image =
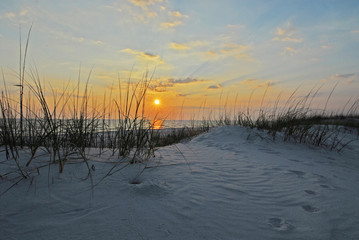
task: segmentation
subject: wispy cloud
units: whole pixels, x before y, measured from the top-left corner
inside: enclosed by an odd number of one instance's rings
[[[209,44],[210,43],[206,41],[202,41],[196,40],[198,41],[193,41],[184,43],[172,42],[169,45],[169,47],[172,49],[181,51],[183,50],[187,50],[195,48],[204,46]]]
[[[160,12],[158,4],[163,2],[161,1],[163,0],[128,0],[128,4],[115,2],[111,5],[106,5],[106,7],[114,10],[121,13],[121,15],[128,15],[127,18],[129,17],[138,22],[144,23],[146,24],[151,22],[152,24],[152,20],[157,19],[159,16],[159,12]]]
[[[47,34],[52,36],[56,39],[59,39],[73,42],[88,45],[101,45],[105,43],[101,41],[100,40],[88,39],[85,38],[80,36],[72,36],[67,33],[53,29],[48,29]]]
[[[28,10],[22,10],[18,12],[9,11],[9,12],[0,13],[0,19],[7,19],[12,20],[17,18],[20,17],[26,16],[28,14]]]
[[[226,28],[231,29],[232,29],[236,30],[245,28],[245,25],[241,24],[228,24],[226,27]]]
[[[330,77],[332,79],[342,81],[347,84],[350,84],[354,82],[359,80],[359,73],[349,73],[345,74],[336,74]]]
[[[219,50],[222,51],[220,52],[228,56],[232,56],[236,58],[248,57],[249,56],[245,53],[249,48],[248,46],[236,44],[234,43],[230,43],[232,44],[225,44],[223,48]]]
[[[163,22],[161,23],[161,27],[165,29],[170,29],[182,24],[182,22],[178,20],[174,20],[176,21],[167,22]]]
[[[238,59],[250,59],[249,54],[248,56],[247,52],[250,48],[247,46],[234,43],[227,43],[216,49],[211,49],[205,52],[205,55],[208,60],[217,60],[229,57],[232,57]]]
[[[322,45],[321,48],[324,49],[328,49],[332,47],[329,45]]]
[[[220,84],[216,84],[218,85],[211,85],[206,88],[208,89],[221,89],[222,87],[222,85]]]
[[[155,81],[150,85],[150,89],[157,92],[162,92],[167,91],[167,88],[171,88],[176,86],[177,85],[181,85],[197,83],[204,82],[206,81],[204,80],[194,78],[186,77],[188,78],[180,79],[169,78],[164,80],[159,80]]]
[[[175,27],[183,24],[182,19],[187,18],[189,18],[189,16],[182,13],[178,11],[167,11],[168,16],[166,21],[162,21],[161,26],[164,29],[171,29]]]
[[[130,2],[134,5],[142,7],[146,7],[150,5],[154,5],[157,2],[162,2],[162,0],[130,0]]]
[[[160,57],[159,55],[154,54],[147,52],[140,51],[131,49],[130,48],[125,48],[127,49],[120,50],[122,51],[120,52],[129,53],[136,56],[138,58],[142,60],[149,61],[154,61],[160,63],[164,63],[164,62]]]
[[[277,26],[276,32],[276,36],[272,39],[276,41],[288,42],[292,42],[299,43],[303,42],[303,39],[301,38],[300,37],[297,30],[291,23],[287,23],[287,24],[284,28],[278,27]]]
[[[95,45],[99,45],[104,44],[102,41],[96,40],[95,41],[91,41],[90,44]]]
[[[186,97],[191,95],[193,94],[178,94],[175,96],[180,97]]]
[[[17,17],[15,16],[17,15],[13,12],[7,12],[0,14],[0,19],[6,19],[4,18],[9,19]]]
[[[188,18],[188,16],[183,14],[178,11],[168,11],[168,13],[171,17],[180,18]]]
[[[191,48],[188,46],[189,45],[177,43],[173,42],[170,43],[170,48],[177,50],[187,50]]]
[[[292,47],[285,47],[281,54],[282,55],[288,55],[293,56],[295,54],[300,52],[301,51]]]
[[[171,11],[166,9],[168,9],[167,5],[169,1],[159,0],[130,0],[130,6],[120,8],[123,12],[123,8],[132,15],[134,19],[139,20],[144,23],[148,23],[150,22],[153,24],[159,24],[161,29],[171,29],[182,24],[183,24],[182,19],[189,18],[189,16],[182,13],[178,11]]]
[[[276,85],[276,83],[272,81],[268,80],[263,80],[251,78],[250,79],[246,79],[240,82],[241,84],[254,88],[262,88],[271,87],[275,85]]]

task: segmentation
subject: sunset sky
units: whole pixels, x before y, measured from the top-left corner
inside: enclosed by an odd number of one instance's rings
[[[265,100],[275,99],[279,93],[290,94],[298,85],[304,94],[314,87],[325,84],[317,98],[326,99],[335,84],[339,82],[329,105],[334,109],[344,105],[350,97],[357,98],[359,93],[359,1],[303,0],[284,1],[196,0],[121,0],[117,1],[77,0],[65,0],[61,1],[49,0],[0,0],[0,62],[8,87],[17,83],[16,76],[19,67],[19,30],[20,26],[24,46],[28,29],[32,26],[28,56],[28,68],[36,66],[41,77],[51,83],[52,87],[61,88],[62,82],[70,80],[76,82],[80,65],[84,78],[93,69],[90,82],[94,95],[100,96],[112,86],[120,78],[126,81],[131,74],[132,81],[138,81],[147,70],[153,75],[148,100],[160,99],[162,108],[170,112],[178,112],[180,108],[188,113],[197,111],[202,107],[218,107],[218,105],[242,106],[246,104],[251,93],[255,88],[255,98],[261,99],[266,88],[268,92]]]

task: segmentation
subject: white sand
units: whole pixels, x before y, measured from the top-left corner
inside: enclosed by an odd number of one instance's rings
[[[140,184],[129,183],[143,167],[132,165],[105,179],[91,191],[89,179],[85,180],[87,170],[84,164],[67,164],[62,175],[56,174],[57,166],[52,166],[48,181],[47,167],[40,169],[40,175],[34,173],[35,178],[22,181],[0,198],[0,239],[258,239],[359,239],[359,141],[353,142],[340,153],[327,151],[323,149],[279,141],[271,142],[264,133],[239,127],[219,127],[188,142],[160,149],[151,163],[154,168],[146,169],[138,179]],[[105,163],[108,153],[98,157],[90,157],[97,170],[93,172],[94,183],[98,182],[113,164]],[[4,163],[5,158],[3,151],[0,156],[0,175],[16,168],[11,160],[11,166]],[[7,176],[0,180],[0,194],[4,192],[13,182]],[[48,161],[48,155],[37,159],[37,164]],[[24,160],[29,156],[23,155]]]

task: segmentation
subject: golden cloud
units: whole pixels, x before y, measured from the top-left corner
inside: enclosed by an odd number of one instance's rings
[[[184,15],[178,11],[168,11],[168,14],[173,17],[180,18],[188,18],[188,16],[186,15]]]
[[[186,50],[194,48],[203,46],[208,44],[209,43],[205,41],[201,41],[197,40],[199,41],[193,41],[185,43],[181,43],[171,42],[169,45],[170,48],[177,50]]]
[[[134,5],[139,6],[143,7],[141,6],[146,6],[155,4],[155,2],[163,2],[160,0],[155,0],[157,1],[153,0],[130,0],[130,2]]]
[[[297,53],[301,51],[297,49],[295,49],[292,47],[285,47],[282,53],[280,54],[283,55],[290,55],[292,56]]]
[[[296,28],[293,27],[291,23],[287,23],[286,27],[284,28],[282,28],[278,27],[276,31],[276,36],[272,39],[276,41],[290,42],[294,42],[298,43],[303,42],[303,39],[300,38]]]
[[[154,61],[160,63],[164,63],[164,62],[160,57],[159,55],[154,54],[146,52],[139,51],[137,50],[133,50],[129,48],[128,48],[121,50],[121,52],[128,53],[135,55],[138,58],[142,60],[149,61]]]
[[[182,24],[182,22],[180,21],[173,21],[171,22],[165,22],[161,23],[161,27],[167,29],[169,29]]]
[[[0,19],[4,18],[11,19],[18,17],[21,17],[27,15],[28,11],[29,10],[24,10],[17,13],[13,12],[6,12],[2,14],[0,14]]]
[[[246,53],[249,48],[248,46],[236,44],[234,43],[227,43],[229,44],[225,44],[221,47],[215,50],[210,50],[206,52],[205,51],[205,56],[211,60],[217,60],[221,58],[233,57],[234,58],[238,59],[245,58],[249,59],[249,57],[247,53]]]
[[[191,48],[189,46],[185,44],[181,44],[173,42],[170,43],[170,48],[177,50],[187,50]]]

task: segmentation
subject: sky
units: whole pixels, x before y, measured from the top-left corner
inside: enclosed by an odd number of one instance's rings
[[[32,25],[27,60],[27,69],[36,68],[42,80],[50,82],[53,88],[59,88],[69,81],[77,82],[79,71],[84,81],[91,70],[90,82],[93,95],[99,98],[117,84],[117,80],[139,82],[147,72],[150,83],[147,101],[161,100],[159,108],[171,115],[184,111],[187,117],[205,108],[219,108],[223,106],[234,108],[246,106],[250,99],[254,105],[269,105],[279,96],[289,95],[299,86],[299,93],[304,95],[314,89],[323,86],[317,96],[318,104],[313,107],[322,108],[332,89],[337,85],[328,105],[332,109],[341,109],[346,102],[357,100],[359,93],[359,1],[303,0],[284,1],[258,0],[249,1],[233,0],[116,0],[99,1],[95,0],[16,0],[0,0],[0,64],[7,86],[14,86],[18,81],[20,34],[23,51],[28,31]],[[8,87],[9,91],[17,91],[12,87]]]

